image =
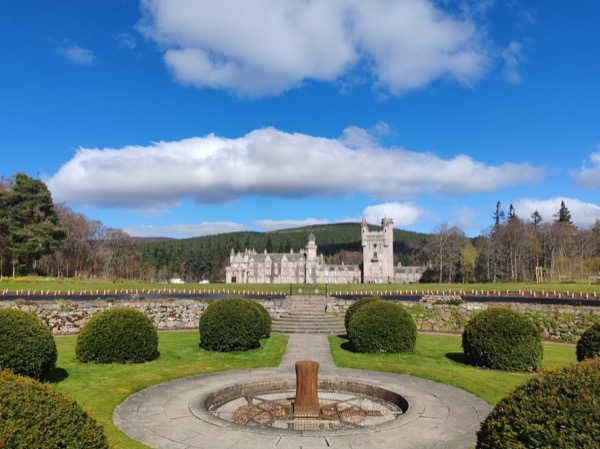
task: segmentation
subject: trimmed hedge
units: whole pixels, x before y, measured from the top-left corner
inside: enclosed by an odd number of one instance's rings
[[[205,349],[215,351],[226,352],[252,349],[260,346],[260,339],[264,333],[264,317],[256,306],[245,299],[231,298],[213,302],[203,312],[199,320],[200,346]]]
[[[349,321],[348,338],[355,352],[368,353],[382,352],[389,353],[412,352],[415,348],[417,333],[417,327],[410,313],[401,305],[383,301],[371,301],[358,309]]]
[[[576,347],[577,359],[580,362],[586,359],[597,357],[600,357],[600,323],[596,323],[584,331],[579,340]]]
[[[0,446],[4,449],[59,448],[80,449],[108,449],[109,446],[101,428],[77,403],[48,386],[31,379],[15,375],[8,371],[0,371]]]
[[[344,318],[344,323],[347,334],[348,332],[349,324],[351,319],[354,314],[358,310],[363,306],[374,301],[381,300],[377,297],[364,297],[356,300],[350,305],[346,311]]]
[[[247,298],[247,301],[260,312],[262,318],[263,324],[263,330],[261,338],[269,338],[270,336],[272,325],[272,318],[270,314],[266,308],[261,304],[256,301],[251,300]]]
[[[468,362],[473,365],[499,370],[516,371],[538,371],[542,364],[543,350],[540,331],[532,321],[524,315],[516,311],[505,308],[496,307],[485,310],[475,315],[466,325],[462,337],[462,346]]]
[[[498,403],[482,424],[477,436],[477,449],[525,449],[540,448],[565,449],[596,448],[600,447],[600,359],[596,358],[563,367],[538,375],[516,388],[513,392]]]
[[[57,358],[57,348],[51,330],[35,316],[20,310],[2,308],[0,312],[0,369],[9,369],[15,373],[41,380],[44,380],[55,366]]]
[[[141,363],[153,360],[159,356],[158,347],[158,334],[150,318],[141,312],[131,308],[117,308],[104,311],[94,316],[83,326],[78,335],[76,343],[76,355],[78,360],[85,363],[89,362],[102,363]]]

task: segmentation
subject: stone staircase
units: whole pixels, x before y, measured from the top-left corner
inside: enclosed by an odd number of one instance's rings
[[[342,335],[346,333],[344,325],[344,314],[326,313],[327,300],[325,296],[309,296],[295,295],[290,297],[291,303],[291,308],[289,313],[282,314],[279,318],[273,318],[272,325],[272,333],[292,334],[297,333],[314,333],[335,334]]]

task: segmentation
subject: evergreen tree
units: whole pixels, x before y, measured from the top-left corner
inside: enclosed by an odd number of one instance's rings
[[[536,209],[531,216],[531,218],[533,222],[536,227],[543,221],[543,219],[539,212]]]
[[[497,201],[495,210],[492,218],[494,219],[494,224],[496,228],[499,226],[505,215],[504,211],[501,208],[501,202]]]
[[[509,208],[508,217],[507,215],[508,220],[511,220],[515,218],[516,217],[516,213],[514,208],[512,204],[510,204]]]
[[[559,211],[554,215],[555,219],[555,222],[559,223],[563,223],[572,224],[571,214],[569,210],[566,206],[564,200],[561,202]]]
[[[52,253],[66,237],[66,232],[59,222],[59,217],[54,207],[51,195],[47,187],[42,181],[33,179],[24,174],[19,173],[15,177],[13,182],[0,190],[0,234],[5,235],[5,246],[10,255],[13,268],[13,277],[16,273],[17,266],[27,274],[33,271],[36,261],[44,255]]]

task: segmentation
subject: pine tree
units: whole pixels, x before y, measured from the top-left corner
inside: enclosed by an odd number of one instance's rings
[[[569,210],[566,206],[564,200],[561,202],[559,211],[554,215],[555,219],[555,222],[559,223],[563,223],[572,224],[572,220],[570,211]]]
[[[531,218],[533,222],[536,227],[543,221],[543,219],[539,212],[536,209],[531,216]]]

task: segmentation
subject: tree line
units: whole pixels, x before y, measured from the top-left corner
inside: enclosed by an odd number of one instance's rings
[[[321,225],[263,233],[247,231],[179,240],[173,239],[142,243],[121,230],[104,226],[99,220],[92,220],[62,204],[54,204],[49,190],[43,182],[17,173],[13,178],[0,178],[0,277],[35,274],[61,277],[77,277],[111,279],[134,279],[163,282],[177,276],[190,283],[204,280],[221,281],[231,251],[242,251],[247,248],[271,252],[297,251],[304,247],[309,232],[316,234],[318,247],[329,263],[356,263],[360,261],[360,225],[356,223]],[[492,224],[477,237],[469,239],[459,227],[441,224],[432,235],[396,230],[394,248],[397,260],[406,265],[425,265],[429,267],[423,280],[430,282],[564,281],[600,275],[600,220],[590,229],[580,229],[573,225],[570,212],[564,202],[549,222],[536,211],[526,219],[519,216],[511,204],[506,213],[498,201],[492,215]]]
[[[468,239],[460,228],[444,224],[438,227],[432,237],[423,248],[421,258],[431,267],[427,272],[424,280],[434,282],[457,282],[538,281],[564,282],[600,276],[600,220],[597,220],[591,229],[581,229],[573,225],[571,213],[563,200],[559,209],[548,223],[537,210],[527,219],[519,217],[512,203],[506,213],[498,201],[492,215],[493,224],[482,232],[477,238]]]

